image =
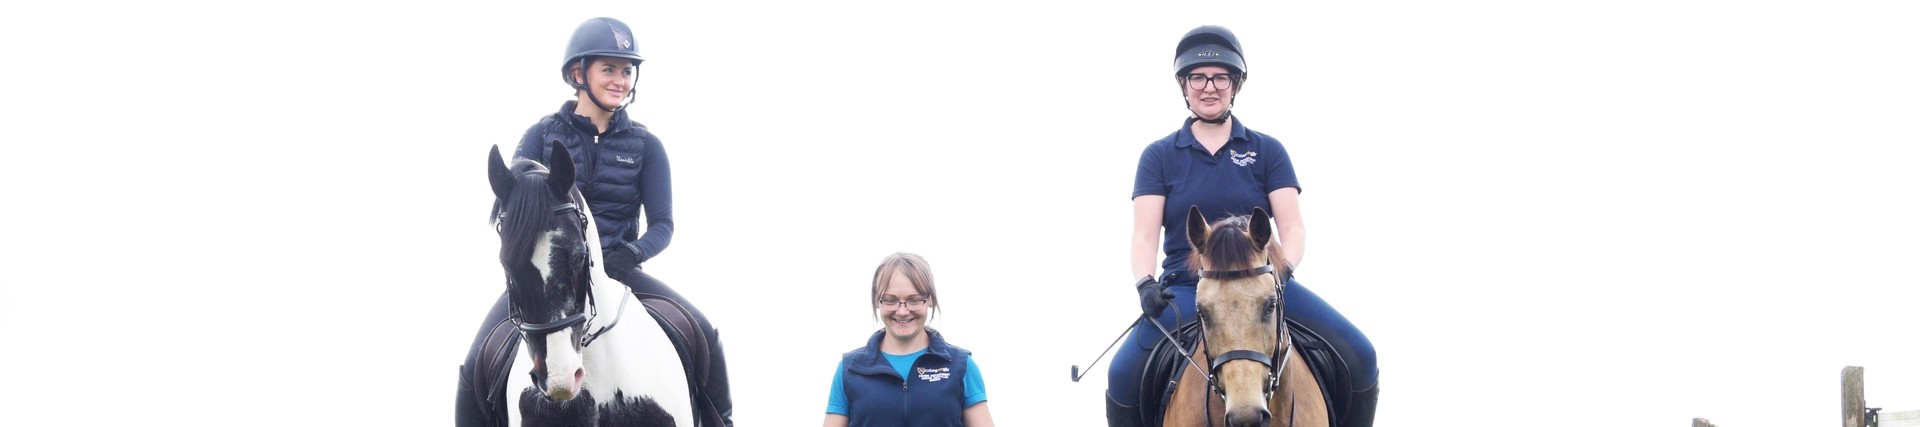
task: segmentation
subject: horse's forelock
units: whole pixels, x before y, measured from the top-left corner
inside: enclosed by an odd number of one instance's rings
[[[1196,269],[1223,271],[1232,271],[1252,269],[1261,262],[1259,255],[1262,249],[1255,246],[1250,234],[1249,216],[1234,216],[1215,221],[1209,228],[1204,250],[1205,265],[1195,265]]]
[[[508,198],[496,202],[494,220],[502,235],[501,259],[524,259],[531,256],[539,236],[552,228],[552,211],[553,202],[545,189],[550,176],[543,165],[527,159],[516,159],[511,168],[514,178],[514,190]]]

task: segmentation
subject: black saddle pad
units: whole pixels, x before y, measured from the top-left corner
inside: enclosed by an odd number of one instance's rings
[[[1181,380],[1188,362],[1181,356],[1182,351],[1190,354],[1196,350],[1200,337],[1199,322],[1189,322],[1178,327],[1172,332],[1176,341],[1158,340],[1147,355],[1139,385],[1140,414],[1144,419],[1141,425],[1156,426],[1164,416],[1164,408],[1171,400],[1175,385]],[[1288,318],[1287,325],[1292,337],[1295,351],[1300,353],[1320,383],[1322,393],[1326,397],[1330,415],[1333,419],[1332,425],[1338,426],[1344,412],[1348,387],[1345,364],[1319,334]],[[1336,394],[1333,390],[1343,391]]]

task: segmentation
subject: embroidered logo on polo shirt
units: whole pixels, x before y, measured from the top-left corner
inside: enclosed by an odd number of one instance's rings
[[[1250,151],[1243,153],[1229,149],[1230,153],[1231,161],[1237,165],[1244,167],[1253,164],[1257,160],[1253,157],[1257,156],[1257,152]]]
[[[930,382],[936,382],[951,377],[950,368],[945,367],[937,368],[933,368],[915,367],[916,371],[920,379]]]

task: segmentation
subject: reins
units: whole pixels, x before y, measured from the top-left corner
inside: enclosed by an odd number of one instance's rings
[[[584,333],[581,339],[581,348],[585,349],[596,339],[616,326],[623,317],[628,301],[632,299],[623,294],[613,319],[596,330]],[[589,315],[586,321],[589,325],[598,317],[597,308],[597,299],[594,295],[596,284],[593,279],[594,264],[589,257],[584,285],[588,288],[588,307]],[[555,208],[556,213],[568,209],[572,210],[579,216],[583,231],[592,230],[592,225],[586,217],[585,213],[580,211],[575,203],[567,203]],[[586,235],[598,234],[590,232]]]
[[[613,319],[606,324],[593,331],[583,334],[581,341],[581,345],[582,349],[586,348],[599,336],[609,331],[616,326],[624,315],[625,309],[630,298],[620,298],[620,304]],[[589,297],[589,310],[596,312],[596,315],[589,317],[587,321],[590,325],[597,316],[597,300],[593,298],[590,290]],[[593,286],[591,279],[588,279],[588,286]]]

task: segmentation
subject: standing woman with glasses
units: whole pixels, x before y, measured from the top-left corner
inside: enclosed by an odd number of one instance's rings
[[[625,108],[634,101],[637,67],[642,61],[630,28],[621,21],[605,17],[586,20],[572,34],[559,69],[574,98],[527,129],[514,156],[547,163],[553,142],[563,143],[580,172],[575,182],[590,208],[599,232],[607,276],[626,284],[638,297],[659,296],[683,306],[693,315],[706,346],[692,351],[703,356],[688,365],[699,421],[686,425],[730,426],[732,406],[725,357],[716,332],[698,308],[667,285],[642,271],[641,265],[666,250],[674,233],[670,168],[664,145],[647,127],[630,118]],[[486,319],[462,367],[456,418],[457,425],[505,425],[505,406],[500,402],[487,403],[481,396],[498,395],[491,389],[504,386],[503,371],[512,362],[514,338],[507,317],[509,303],[504,292]]]
[[[1272,213],[1277,235],[1267,249],[1273,265],[1286,269],[1285,317],[1322,336],[1346,371],[1342,377],[1349,390],[1329,390],[1336,422],[1341,426],[1371,426],[1378,388],[1373,346],[1358,329],[1317,295],[1290,278],[1305,253],[1305,234],[1299,206],[1300,187],[1287,152],[1276,138],[1249,129],[1230,112],[1249,75],[1238,38],[1224,27],[1208,25],[1191,30],[1177,43],[1173,77],[1191,114],[1176,131],[1145,147],[1140,157],[1134,182],[1130,264],[1144,314],[1171,328],[1195,320],[1195,288],[1198,278],[1189,267],[1190,246],[1185,236],[1185,214],[1192,205],[1209,215],[1249,215],[1255,206]],[[1142,384],[1145,353],[1161,339],[1158,327],[1142,319],[1111,361],[1107,394],[1107,417],[1110,426],[1158,425],[1160,420],[1146,420],[1141,417],[1141,405],[1159,405],[1154,388],[1159,384]],[[1156,251],[1164,251],[1165,259],[1156,264]],[[1156,267],[1164,269],[1156,281]]]
[[[824,426],[955,426],[978,427],[992,426],[982,375],[970,352],[947,342],[939,332],[927,327],[928,317],[940,307],[929,265],[921,256],[908,253],[895,253],[884,258],[874,273],[869,299],[876,319],[884,322],[884,327],[872,335],[865,346],[843,354],[831,384]]]

